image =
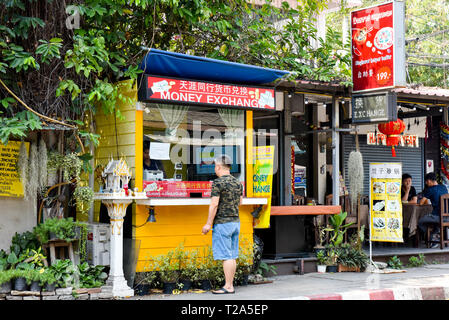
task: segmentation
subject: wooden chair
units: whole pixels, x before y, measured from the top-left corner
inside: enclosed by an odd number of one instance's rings
[[[305,197],[300,195],[294,195],[294,201],[293,205],[305,205]]]
[[[446,233],[446,228],[449,227],[449,194],[445,194],[440,197],[440,226],[439,224],[440,232],[440,241],[431,241],[431,232],[434,228],[438,228],[437,224],[428,224],[427,229],[425,243],[428,249],[432,243],[440,243],[440,249],[447,247],[449,243],[449,239]]]
[[[440,248],[442,249],[448,245],[449,243],[449,238],[447,237],[446,228],[449,227],[449,194],[445,194],[440,197]]]

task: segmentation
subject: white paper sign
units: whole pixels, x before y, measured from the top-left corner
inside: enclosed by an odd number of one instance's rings
[[[426,174],[432,172],[434,172],[434,165],[433,160],[428,160],[430,159],[426,160]]]
[[[161,160],[169,160],[170,158],[170,143],[165,143],[151,142],[150,147],[149,154],[150,152],[150,159]]]

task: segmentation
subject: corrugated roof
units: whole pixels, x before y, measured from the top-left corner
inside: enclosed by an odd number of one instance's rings
[[[411,95],[421,96],[432,97],[449,98],[449,89],[445,89],[436,87],[428,87],[420,86],[422,87],[410,88],[396,88],[392,89],[393,92]]]

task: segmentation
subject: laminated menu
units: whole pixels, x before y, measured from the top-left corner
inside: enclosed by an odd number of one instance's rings
[[[402,215],[402,205],[400,192],[402,179],[402,163],[370,163],[369,174],[370,172],[370,227],[371,241],[398,242],[403,242]]]

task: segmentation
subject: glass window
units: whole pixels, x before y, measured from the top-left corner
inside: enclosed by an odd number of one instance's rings
[[[231,174],[244,183],[245,177],[244,111],[230,108],[202,107],[180,105],[145,103],[143,122],[143,187],[148,196],[171,197],[209,197],[211,184],[216,177],[213,160],[222,153],[227,155],[232,159]]]

